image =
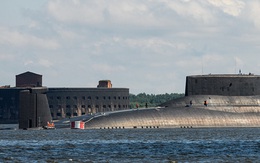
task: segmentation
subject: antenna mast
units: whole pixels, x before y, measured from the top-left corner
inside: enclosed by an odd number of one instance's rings
[[[204,60],[202,56],[202,76],[204,73]]]

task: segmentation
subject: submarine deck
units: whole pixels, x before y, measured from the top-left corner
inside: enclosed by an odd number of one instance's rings
[[[260,127],[260,96],[215,96],[196,95],[192,96],[188,96],[170,101],[161,105],[161,107],[142,109],[135,109],[123,111],[111,112],[96,115],[86,120],[85,127],[90,129],[93,128],[135,128],[154,127],[158,128],[173,127],[239,127]],[[207,106],[204,105],[204,101],[207,101]],[[192,101],[192,105],[190,106],[190,101]]]

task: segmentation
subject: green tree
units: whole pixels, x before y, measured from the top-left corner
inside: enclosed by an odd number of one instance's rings
[[[146,103],[148,107],[154,107],[159,105],[165,102],[169,101],[173,99],[179,98],[184,96],[184,94],[183,93],[179,94],[180,93],[175,93],[167,94],[169,93],[163,94],[157,94],[159,95],[152,94],[140,93],[136,95],[132,94],[131,93],[129,99],[130,101],[130,108],[136,108],[136,104],[138,104],[140,108],[142,108],[146,107]]]

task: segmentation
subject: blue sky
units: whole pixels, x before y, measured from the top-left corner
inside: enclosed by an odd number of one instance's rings
[[[239,69],[244,73],[250,73],[260,74],[259,54],[260,50],[260,1],[254,0],[199,0],[193,1],[187,0],[89,0],[9,0],[0,2],[0,85],[15,85],[15,75],[28,71],[34,72],[43,75],[43,85],[50,87],[96,87],[99,80],[110,79],[114,87],[123,87],[130,88],[130,92],[135,94],[144,92],[150,94],[175,93],[183,93],[185,89],[185,77],[189,75],[231,73],[238,73]]]

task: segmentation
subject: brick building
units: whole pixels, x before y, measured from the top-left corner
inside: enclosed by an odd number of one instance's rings
[[[16,87],[42,87],[42,75],[41,75],[34,73],[28,71],[28,72],[23,73],[18,75],[16,75]]]

